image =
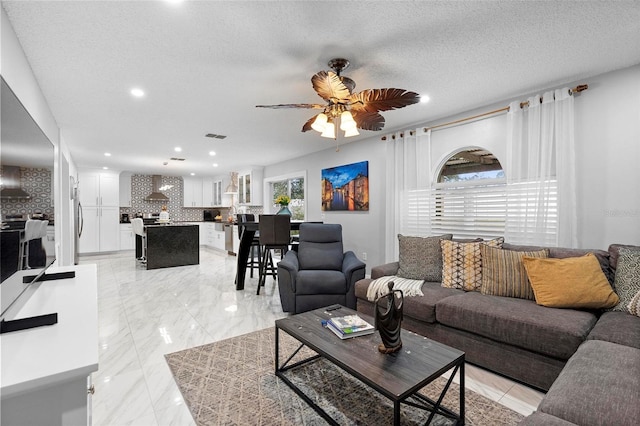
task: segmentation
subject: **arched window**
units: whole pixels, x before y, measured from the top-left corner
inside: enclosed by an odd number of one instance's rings
[[[431,230],[433,235],[452,233],[457,238],[475,238],[479,237],[490,238],[504,235],[506,211],[506,184],[504,172],[498,159],[490,152],[481,148],[469,148],[453,154],[444,162],[438,174],[437,181],[433,187],[430,199],[431,209]]]
[[[445,162],[440,171],[437,181],[438,183],[449,182],[455,182],[486,179],[495,179],[504,178],[504,173],[501,165],[496,157],[489,151],[478,148],[472,148],[455,153]]]

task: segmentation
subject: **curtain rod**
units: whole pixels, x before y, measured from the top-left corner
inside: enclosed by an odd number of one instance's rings
[[[453,125],[483,117],[503,112],[509,111],[510,106],[505,107],[483,113],[468,117],[463,118],[445,123],[423,128],[423,131],[433,130],[439,128]],[[584,83],[583,85],[579,85],[569,90],[570,94],[578,93],[588,89],[588,85]],[[520,108],[529,107],[529,101],[525,101],[520,103]],[[384,135],[381,139],[384,141],[388,138]],[[413,136],[413,130],[409,133]],[[395,135],[392,135],[392,139],[395,139]]]

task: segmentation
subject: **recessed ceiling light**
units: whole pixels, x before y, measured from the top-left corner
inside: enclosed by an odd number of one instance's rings
[[[218,163],[213,163],[213,167],[218,167]]]
[[[193,172],[190,173],[191,176],[195,176],[195,173]]]
[[[209,154],[211,156],[215,156],[216,154],[216,152],[214,151],[210,151]]]
[[[103,167],[104,170],[108,170],[108,167],[104,166],[106,167]]]
[[[132,88],[130,92],[134,97],[138,97],[139,98],[145,96],[145,92],[142,89],[138,88]]]
[[[111,156],[111,153],[107,152],[106,153],[105,151],[104,156],[109,157]]]
[[[430,97],[429,96],[425,94],[420,96],[420,103],[428,103],[430,101]]]
[[[180,147],[175,147],[174,150],[176,152],[181,152],[182,150],[182,148]]]

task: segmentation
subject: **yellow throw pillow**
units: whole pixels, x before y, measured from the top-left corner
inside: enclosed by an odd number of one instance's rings
[[[534,292],[536,303],[543,306],[561,308],[609,308],[614,306],[619,302],[619,298],[613,290],[602,270],[596,257],[591,252],[584,256],[565,258],[541,258],[523,257],[522,261],[526,269],[529,280]]]

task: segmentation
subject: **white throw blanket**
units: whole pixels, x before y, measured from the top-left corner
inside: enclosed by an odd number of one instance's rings
[[[388,293],[389,292],[388,283],[392,281],[394,282],[393,290],[402,290],[404,296],[423,296],[421,289],[424,280],[415,280],[403,278],[396,276],[386,276],[373,280],[370,284],[367,291],[367,297],[369,301],[374,302],[379,297]]]

